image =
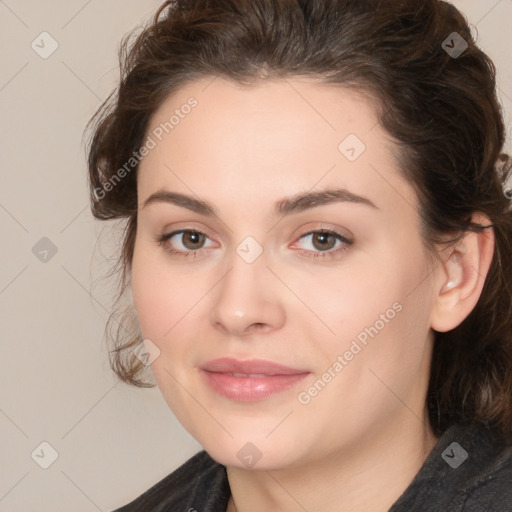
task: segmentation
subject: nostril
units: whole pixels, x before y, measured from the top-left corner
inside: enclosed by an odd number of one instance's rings
[[[251,329],[258,331],[262,330],[266,328],[266,324],[264,323],[254,323],[251,325]]]

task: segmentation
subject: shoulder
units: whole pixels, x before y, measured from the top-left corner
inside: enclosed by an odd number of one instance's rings
[[[502,446],[492,459],[483,467],[481,473],[475,477],[470,491],[466,495],[462,512],[478,512],[484,510],[491,510],[495,512],[512,512],[512,446]]]
[[[452,426],[445,431],[412,482],[389,512],[402,512],[414,510],[425,512],[480,512],[484,511],[501,512],[512,512],[512,446],[508,445],[495,431],[483,424],[475,424],[467,425],[459,424]]]
[[[112,512],[161,512],[165,510],[183,510],[184,512],[196,510],[203,512],[225,512],[230,494],[230,490],[225,467],[212,459],[207,452],[203,450],[192,457],[133,501]]]

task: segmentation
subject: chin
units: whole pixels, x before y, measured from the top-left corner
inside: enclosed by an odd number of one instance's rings
[[[203,447],[214,460],[228,467],[258,471],[278,470],[287,467],[292,467],[299,464],[302,453],[297,452],[297,444],[293,437],[288,436],[289,442],[285,444],[279,439],[265,439],[261,432],[252,436],[251,434],[237,435],[233,432],[234,437],[224,434],[221,439],[209,436],[202,439],[196,438]]]

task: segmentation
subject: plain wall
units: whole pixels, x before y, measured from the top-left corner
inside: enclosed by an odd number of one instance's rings
[[[93,219],[89,209],[84,146],[81,138],[87,121],[110,92],[118,76],[117,48],[122,35],[150,16],[161,2],[154,0],[82,0],[66,1],[6,0],[0,3],[0,116],[2,120],[0,161],[2,177],[0,192],[1,260],[0,269],[1,346],[0,369],[0,512],[90,512],[111,510],[133,499],[202,448],[178,424],[157,389],[139,389],[119,382],[109,368],[106,348],[102,336],[113,288],[100,279],[105,268],[104,259],[117,249],[111,238],[102,236],[103,224]],[[511,153],[512,87],[512,2],[508,0],[458,0],[453,3],[469,17],[480,45],[497,64],[501,101],[506,113],[508,136],[507,151]],[[39,55],[52,49],[50,36],[38,36],[46,30],[59,46],[47,59]],[[39,443],[48,442],[59,455],[46,470],[39,465],[51,460],[52,449]]]

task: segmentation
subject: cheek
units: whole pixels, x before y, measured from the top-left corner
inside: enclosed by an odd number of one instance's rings
[[[187,430],[191,429],[186,411],[192,408],[183,395],[178,383],[185,380],[182,370],[182,364],[188,360],[185,343],[185,338],[182,330],[187,320],[187,313],[197,300],[193,287],[184,286],[183,277],[176,276],[174,270],[164,265],[156,250],[140,242],[135,248],[132,264],[131,280],[133,300],[143,337],[155,344],[161,352],[151,365],[152,374],[168,405],[173,410]]]
[[[145,337],[156,341],[161,340],[176,322],[183,308],[183,304],[187,303],[186,296],[188,292],[185,288],[176,293],[176,283],[172,273],[166,270],[158,258],[155,250],[148,247],[142,243],[136,243],[133,258],[131,274],[131,283],[133,300],[142,332]]]
[[[325,363],[318,368],[323,372],[329,369],[336,375],[321,393],[313,399],[309,414],[314,410],[319,422],[325,420],[325,411],[330,411],[333,421],[343,421],[346,428],[361,429],[361,424],[375,418],[397,413],[403,409],[402,400],[415,409],[415,404],[421,402],[421,393],[427,377],[430,354],[428,340],[428,298],[426,282],[417,286],[426,276],[418,267],[406,269],[402,261],[397,259],[391,268],[391,258],[385,266],[374,267],[369,264],[345,277],[339,285],[325,285],[323,290],[330,290],[323,319],[335,332],[335,337],[327,332],[322,338],[323,342],[315,341],[317,352],[322,350]],[[316,375],[302,390],[309,394],[309,385],[314,386],[320,376]],[[350,417],[337,412],[339,410],[351,410]],[[319,379],[331,379],[330,375],[324,374]]]
[[[325,278],[315,284],[306,279],[302,285],[302,293],[306,293],[312,307],[333,333],[331,340],[325,347],[331,359],[351,348],[358,353],[357,358],[361,364],[375,364],[395,368],[408,361],[418,365],[423,353],[423,347],[429,328],[428,324],[429,310],[428,270],[424,253],[419,241],[414,247],[409,241],[408,251],[402,250],[399,244],[380,247],[377,253],[368,254],[355,260],[337,277]],[[360,353],[357,346],[361,347]]]

